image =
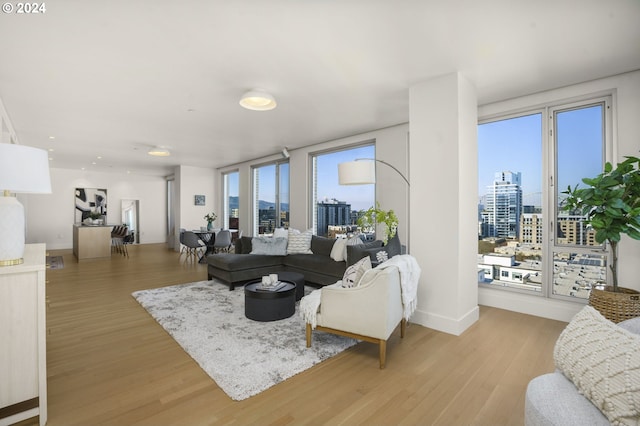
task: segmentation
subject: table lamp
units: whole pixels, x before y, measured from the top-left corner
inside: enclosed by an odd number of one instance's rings
[[[5,143],[0,143],[0,190],[4,190],[4,196],[0,197],[0,267],[22,264],[25,245],[25,221],[24,206],[10,193],[51,193],[51,184],[49,170],[48,156],[47,151],[31,147]]]

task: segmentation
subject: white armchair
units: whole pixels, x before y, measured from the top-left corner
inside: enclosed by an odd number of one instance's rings
[[[337,334],[373,343],[378,343],[379,347],[380,368],[384,369],[386,360],[386,341],[400,322],[401,328],[401,338],[405,335],[406,321],[403,317],[403,306],[399,271],[397,267],[394,266],[382,269],[376,268],[365,272],[357,287],[345,288],[335,285],[323,287],[320,292],[320,305],[315,315],[315,330]],[[311,347],[314,322],[311,318],[306,318],[306,347]]]

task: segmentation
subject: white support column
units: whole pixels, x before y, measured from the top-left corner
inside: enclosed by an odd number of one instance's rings
[[[422,325],[458,336],[478,319],[477,252],[477,98],[475,86],[459,73],[452,73],[420,83],[410,88],[410,172],[412,206],[410,205],[412,253],[421,267],[422,273],[418,293],[418,309],[411,320]]]

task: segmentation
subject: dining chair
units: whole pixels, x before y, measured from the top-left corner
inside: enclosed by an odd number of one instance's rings
[[[206,248],[197,234],[191,231],[184,231],[181,235],[181,243],[186,247],[187,259],[193,256],[194,260],[198,260],[198,254],[199,250]]]
[[[214,253],[217,253],[221,251],[228,252],[231,245],[231,232],[228,230],[220,230],[215,236],[215,240],[213,246]]]

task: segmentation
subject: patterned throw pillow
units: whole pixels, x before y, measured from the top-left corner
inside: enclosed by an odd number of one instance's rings
[[[561,334],[556,343],[554,351],[554,359],[557,369],[573,382],[580,392],[592,402],[608,419],[613,424],[637,424],[640,420],[640,336],[623,329],[605,318],[591,306],[586,306],[577,313]]]
[[[352,265],[347,268],[344,274],[342,281],[342,287],[349,288],[357,286],[360,280],[366,271],[372,269],[371,261],[369,257],[366,257]]]
[[[301,233],[289,232],[288,244],[287,249],[287,254],[314,254],[311,250],[311,245],[312,233],[310,229],[306,231]]]

